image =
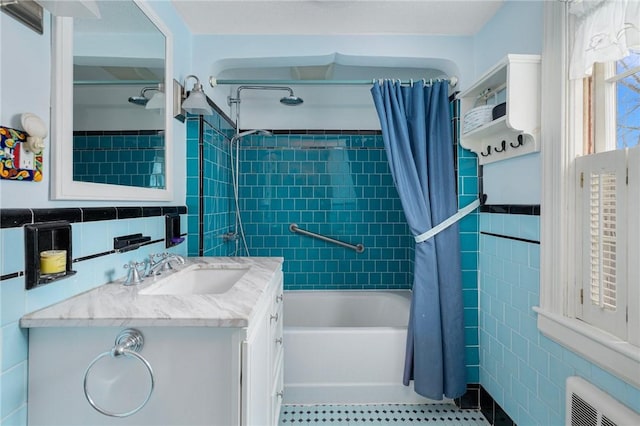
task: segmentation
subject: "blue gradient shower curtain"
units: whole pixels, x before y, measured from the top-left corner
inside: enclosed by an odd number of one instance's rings
[[[438,82],[425,86],[421,83],[407,87],[391,81],[375,84],[371,90],[380,122],[389,164],[403,207],[408,224],[414,236],[420,235],[457,212],[452,135],[447,82]],[[413,379],[416,393],[431,399],[440,400],[444,397],[453,398],[461,396],[466,391],[466,377],[464,355],[464,329],[459,238],[458,225],[454,224],[429,240],[416,244],[415,253],[413,292],[407,339],[405,366],[403,382],[406,386]]]

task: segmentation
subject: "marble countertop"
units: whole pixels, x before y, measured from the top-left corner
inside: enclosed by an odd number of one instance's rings
[[[165,272],[158,278],[147,278],[140,284],[125,287],[122,280],[108,283],[50,306],[23,316],[20,321],[20,326],[24,328],[45,327],[127,326],[193,326],[216,327],[244,327],[248,325],[254,311],[269,284],[282,268],[283,258],[274,257],[189,257],[184,265],[178,265],[175,269],[180,270],[196,263],[212,264],[224,268],[250,267],[248,271],[228,292],[219,294],[165,295],[148,295],[139,293],[170,273]]]

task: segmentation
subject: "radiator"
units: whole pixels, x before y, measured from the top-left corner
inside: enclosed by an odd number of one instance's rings
[[[619,402],[601,390],[585,380],[577,376],[567,377],[566,386],[566,425],[575,426],[636,426],[640,425],[640,415]]]

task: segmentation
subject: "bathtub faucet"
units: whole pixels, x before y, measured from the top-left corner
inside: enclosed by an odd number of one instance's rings
[[[169,271],[174,269],[170,262],[177,262],[180,264],[185,264],[185,258],[177,254],[165,253],[160,254],[150,254],[149,259],[147,263],[147,272],[145,273],[145,277],[150,277],[155,275],[159,275],[165,271]],[[154,262],[154,258],[160,259]]]

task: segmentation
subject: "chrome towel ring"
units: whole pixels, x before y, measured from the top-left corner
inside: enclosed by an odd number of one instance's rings
[[[115,344],[113,348],[98,355],[88,366],[85,371],[83,380],[84,394],[90,405],[97,411],[106,416],[122,418],[130,416],[136,413],[146,405],[150,398],[153,392],[155,384],[155,379],[152,367],[148,361],[141,355],[138,352],[142,349],[144,342],[141,332],[135,329],[125,329],[116,337]],[[95,364],[101,359],[106,356],[117,357],[123,356],[128,357],[132,357],[140,361],[146,368],[149,373],[151,382],[150,389],[145,399],[139,406],[132,410],[126,412],[120,413],[111,412],[97,405],[97,404],[88,392],[88,374]]]

